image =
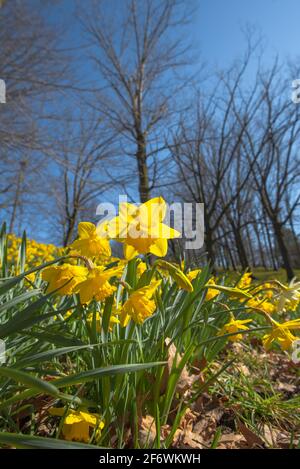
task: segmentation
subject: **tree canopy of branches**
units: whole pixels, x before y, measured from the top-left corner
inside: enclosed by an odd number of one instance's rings
[[[141,2],[134,0],[115,3],[116,8],[110,10],[110,15],[106,10],[104,1],[93,2],[93,8],[86,14],[81,14],[81,21],[91,41],[92,48],[91,55],[100,76],[102,87],[93,97],[92,104],[107,119],[119,138],[122,157],[126,154],[136,161],[139,195],[142,202],[148,200],[157,180],[157,173],[162,164],[158,160],[158,154],[162,159],[165,143],[166,127],[178,109],[176,96],[185,84],[178,76],[179,71],[187,64],[187,46],[181,30],[189,19],[182,0],[145,0]]]
[[[93,112],[80,111],[79,115],[65,117],[66,121],[61,130],[60,136],[51,152],[52,159],[55,163],[54,175],[50,189],[50,196],[54,201],[54,213],[57,224],[60,228],[60,234],[59,239],[64,246],[71,242],[77,224],[83,217],[91,219],[95,218],[96,211],[93,203],[112,186],[112,182],[106,172],[106,168],[113,163],[113,136],[110,131],[99,118],[95,116]]]
[[[247,31],[245,54],[222,70],[209,70],[209,80],[203,81],[195,70],[203,70],[199,60],[192,61],[187,40],[192,11],[190,2],[179,0],[88,0],[74,17],[80,36],[76,54],[69,56],[57,28],[48,20],[45,8],[53,8],[53,2],[31,0],[27,2],[5,1],[0,9],[0,78],[6,81],[7,104],[0,104],[0,141],[0,204],[2,218],[8,220],[10,231],[19,231],[18,219],[31,218],[34,225],[42,212],[46,219],[55,221],[55,240],[67,245],[74,237],[79,219],[95,219],[97,204],[113,191],[137,194],[142,203],[153,195],[164,194],[170,203],[175,200],[204,204],[205,226],[205,245],[203,251],[189,255],[205,257],[216,268],[245,269],[249,267],[284,268],[290,280],[299,266],[300,243],[299,234],[300,174],[299,149],[300,135],[299,106],[292,101],[288,87],[300,72],[295,64],[281,62],[277,59],[267,68],[259,39]],[[84,85],[70,78],[70,66],[89,76]]]
[[[56,91],[63,82],[67,65],[59,49],[57,32],[46,23],[43,16],[27,2],[14,2],[6,1],[0,9],[0,77],[5,81],[7,98],[6,103],[1,105],[0,136],[0,171],[6,176],[0,180],[0,206],[5,212],[9,219],[9,225],[11,232],[15,227],[18,210],[29,206],[32,193],[37,190],[37,171],[42,170],[44,163],[41,151],[44,141],[42,125],[46,112],[47,100],[50,94]]]
[[[176,164],[180,196],[189,201],[204,203],[206,236],[205,245],[209,260],[214,264],[216,259],[228,268],[228,260],[224,264],[223,253],[234,268],[238,266],[244,269],[258,262],[253,252],[257,251],[260,255],[260,263],[275,268],[274,253],[276,249],[289,279],[293,278],[294,274],[291,258],[285,237],[284,227],[295,220],[298,215],[300,198],[298,189],[300,176],[298,147],[300,126],[299,121],[299,108],[290,100],[286,99],[286,81],[282,77],[282,69],[276,60],[272,68],[265,72],[259,67],[253,84],[246,86],[243,79],[253,51],[249,49],[243,60],[237,63],[226,72],[218,75],[218,81],[213,93],[203,96],[198,93],[194,100],[191,120],[181,119],[170,150]],[[250,227],[256,238],[255,248],[249,232]],[[297,246],[300,241],[295,237]]]

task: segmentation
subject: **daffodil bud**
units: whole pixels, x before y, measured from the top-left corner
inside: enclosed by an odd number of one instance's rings
[[[193,292],[193,288],[192,284],[186,275],[179,268],[168,262],[166,261],[160,260],[156,262],[156,265],[160,268],[167,271],[179,287],[189,292]]]

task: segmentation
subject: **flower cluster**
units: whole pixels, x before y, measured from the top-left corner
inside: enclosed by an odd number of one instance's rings
[[[39,265],[46,262],[52,261],[56,258],[61,256],[63,252],[63,248],[60,248],[52,244],[39,243],[31,239],[26,239],[26,256],[27,266],[31,268]],[[7,238],[8,242],[7,251],[7,258],[10,264],[16,264],[20,247],[23,238],[18,237],[13,234],[8,234]]]
[[[201,373],[210,379],[214,369],[211,365],[223,349],[233,351],[232,342],[245,341],[245,350],[252,346],[269,349],[280,349],[294,360],[300,333],[300,320],[297,316],[300,304],[300,282],[282,283],[276,279],[258,283],[254,272],[246,272],[237,278],[236,273],[210,274],[208,266],[189,265],[180,250],[175,246],[177,261],[170,255],[167,259],[168,241],[179,236],[179,232],[165,224],[166,204],[160,196],[140,205],[120,203],[118,216],[97,226],[88,221],[79,222],[77,238],[63,249],[10,235],[6,236],[4,228],[0,237],[1,281],[1,337],[6,337],[8,349],[13,351],[5,365],[1,369],[4,381],[1,409],[12,408],[13,414],[3,420],[5,431],[18,424],[19,414],[15,403],[20,402],[25,404],[31,402],[31,383],[37,379],[44,381],[43,394],[49,391],[51,401],[46,421],[53,436],[70,441],[107,446],[133,445],[131,439],[135,433],[138,440],[139,434],[132,422],[138,425],[143,415],[152,415],[153,409],[162,429],[169,409],[173,412],[177,405],[178,397],[186,405],[198,395],[202,380],[194,379],[193,374],[200,362],[207,363]],[[123,248],[123,258],[114,257],[111,249],[117,241]],[[6,386],[7,377],[17,377],[16,385]],[[181,380],[185,382],[183,395],[178,384]],[[40,385],[34,389],[33,397],[40,393]],[[244,349],[243,344],[233,350]],[[28,402],[26,385],[30,391]],[[62,446],[70,446],[66,441]]]
[[[163,278],[170,282],[175,282],[179,288],[192,292],[194,284],[202,269],[196,269],[185,272],[183,263],[179,266],[163,260],[155,262],[155,270],[146,283],[133,289],[123,281],[128,262],[137,257],[136,268],[139,279],[147,270],[147,262],[136,256],[151,254],[162,258],[167,254],[168,239],[179,236],[178,232],[163,223],[166,212],[166,205],[162,197],[157,197],[139,206],[127,203],[121,203],[117,217],[97,227],[89,222],[80,222],[78,228],[78,238],[68,247],[71,260],[60,265],[55,265],[44,269],[42,277],[48,284],[47,293],[54,292],[60,295],[78,294],[81,304],[87,305],[93,301],[103,302],[115,293],[119,284],[126,292],[122,305],[114,302],[114,318],[110,324],[119,324],[125,328],[131,319],[137,324],[141,324],[155,312],[156,306],[154,298]],[[267,334],[263,340],[267,348],[275,341],[284,349],[288,349],[295,338],[290,332],[291,326],[290,322],[280,324],[269,318],[273,313],[289,310],[294,310],[300,302],[300,283],[292,283],[288,287],[276,281],[253,286],[253,277],[251,272],[245,272],[233,288],[218,284],[215,277],[210,277],[205,286],[205,301],[218,301],[219,295],[224,294],[243,303],[244,311],[248,313],[255,312],[263,313],[273,328],[269,338]],[[231,334],[229,341],[242,340],[242,335],[237,332],[248,330],[247,324],[253,319],[236,320],[231,314],[230,321],[224,324],[218,334]],[[124,259],[111,258],[110,238],[122,243],[124,247]],[[101,316],[98,311],[96,316],[98,327],[101,323]],[[34,244],[30,243],[29,253],[34,254]],[[74,258],[77,259],[78,265],[74,265]],[[54,252],[53,246],[48,252]],[[38,250],[38,256],[43,254]]]
[[[69,246],[69,258],[78,260],[78,265],[66,262],[61,265],[49,266],[42,271],[42,279],[48,283],[47,293],[54,292],[60,295],[78,294],[82,304],[87,305],[92,301],[102,302],[113,295],[117,289],[115,280],[120,281],[129,260],[140,254],[144,255],[150,253],[160,257],[165,256],[167,252],[167,240],[180,235],[176,231],[163,223],[166,211],[166,204],[160,196],[138,207],[131,204],[121,204],[118,217],[97,227],[89,222],[79,222],[77,239]],[[146,285],[133,291],[128,290],[128,298],[115,315],[121,314],[119,321],[115,319],[114,323],[119,323],[125,327],[131,319],[138,324],[142,324],[144,320],[154,314],[156,307],[153,297],[160,284],[160,280],[150,280]],[[112,258],[109,239],[115,239],[124,243],[124,260]],[[171,264],[167,264],[172,276],[186,285],[188,289],[192,289],[192,285],[186,276],[178,269]],[[140,277],[147,269],[146,263],[139,258],[137,270]],[[117,265],[109,268],[112,263]],[[118,304],[114,308],[118,310]]]
[[[75,305],[80,304],[80,314],[84,314],[88,330],[101,334],[102,330],[106,333],[123,332],[126,338],[134,330],[139,334],[144,323],[149,320],[161,319],[159,306],[170,292],[177,292],[178,298],[182,295],[190,295],[186,303],[192,310],[194,302],[203,306],[209,325],[210,317],[214,318],[214,308],[218,309],[218,326],[214,328],[214,340],[224,340],[224,343],[244,340],[253,330],[263,328],[262,343],[267,350],[275,344],[285,351],[290,351],[297,337],[293,331],[300,330],[300,319],[281,320],[280,315],[294,311],[300,302],[300,283],[293,282],[289,285],[284,285],[277,281],[256,283],[251,272],[246,272],[233,284],[217,276],[208,277],[200,268],[189,270],[183,263],[177,264],[161,258],[167,254],[168,240],[176,237],[180,234],[163,223],[166,210],[165,203],[161,197],[151,200],[139,206],[128,204],[120,204],[118,217],[97,226],[89,222],[81,222],[78,226],[78,236],[66,249],[64,258],[57,263],[44,268],[42,272],[42,279],[47,283],[45,291],[59,297],[73,296]],[[51,414],[63,417],[62,434],[65,439],[88,442],[92,433],[99,436],[104,424],[99,415],[79,410],[59,408],[52,408]],[[123,244],[124,259],[119,259],[111,255],[110,239]],[[67,310],[64,315],[56,316],[55,320],[71,320],[72,310]],[[162,308],[163,314],[168,314],[167,309]]]

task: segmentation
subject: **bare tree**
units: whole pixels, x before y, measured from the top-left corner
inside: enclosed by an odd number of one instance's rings
[[[299,159],[297,148],[300,136],[299,109],[288,97],[286,91],[286,80],[282,80],[282,68],[276,60],[271,70],[260,75],[260,88],[259,93],[263,100],[259,114],[252,129],[248,129],[244,150],[249,162],[254,183],[265,215],[271,224],[275,239],[288,279],[292,279],[294,275],[288,247],[284,237],[284,228],[296,213],[300,203],[300,196],[297,188],[300,180]]]
[[[250,263],[276,269],[279,265],[278,254],[290,280],[294,275],[291,256],[287,242],[287,226],[292,226],[297,216],[300,202],[299,188],[299,157],[297,150],[299,139],[299,108],[291,101],[283,75],[284,68],[276,61],[270,70],[264,72],[258,60],[255,77],[249,85],[244,79],[254,50],[250,40],[245,57],[223,72],[217,72],[218,81],[213,91],[195,94],[193,108],[181,120],[170,147],[170,152],[177,168],[177,194],[185,200],[204,203],[205,221],[205,247],[212,264],[230,265],[234,268],[247,268]],[[298,234],[294,233],[294,246],[298,246]]]
[[[205,231],[205,245],[209,260],[214,264],[216,256],[216,245],[221,238],[231,233],[233,228],[236,241],[240,242],[241,231],[246,221],[234,220],[233,214],[237,209],[240,213],[245,200],[249,199],[246,188],[248,184],[251,171],[244,163],[241,155],[245,133],[260,104],[255,98],[256,83],[246,99],[241,95],[242,84],[253,51],[250,45],[243,59],[227,71],[217,75],[217,84],[212,92],[206,95],[199,93],[194,97],[193,114],[189,119],[186,115],[180,120],[179,128],[170,147],[170,151],[173,159],[176,163],[178,174],[179,189],[184,198],[190,201],[204,203]],[[230,223],[225,232],[219,230],[224,224],[225,216]],[[244,264],[248,263],[244,258]]]
[[[109,168],[113,165],[117,166],[118,162],[114,158],[114,137],[110,131],[99,118],[95,118],[94,113],[88,113],[85,109],[80,112],[79,116],[66,116],[65,123],[61,129],[61,133],[56,135],[56,143],[49,155],[56,162],[52,170],[54,175],[51,179],[50,196],[54,203],[48,205],[52,208],[48,216],[53,216],[52,210],[53,208],[59,230],[60,240],[65,247],[74,238],[74,231],[80,218],[95,218],[96,212],[97,199],[112,187],[113,183],[109,175]]]
[[[120,144],[120,151],[136,161],[139,193],[142,202],[148,200],[151,192],[155,187],[159,166],[157,156],[164,157],[166,128],[178,107],[177,96],[185,83],[178,75],[179,70],[187,65],[187,46],[183,34],[188,17],[186,13],[186,4],[180,0],[145,0],[141,2],[134,0],[114,3],[115,8],[111,8],[112,13],[108,13],[105,2],[99,1],[93,3],[93,8],[86,14],[80,14],[81,21],[92,42],[91,58],[100,74],[103,87],[93,95],[93,107],[106,117],[118,135]]]
[[[38,191],[38,179],[35,175],[35,184],[33,184],[33,173],[36,169],[40,171],[44,164],[42,155],[40,151],[44,143],[45,131],[44,123],[49,114],[48,99],[63,85],[68,65],[65,54],[60,50],[58,30],[54,31],[45,21],[44,17],[39,9],[34,9],[29,2],[6,1],[0,9],[0,77],[6,82],[6,104],[0,104],[1,119],[0,124],[0,171],[3,176],[0,182],[0,203],[4,216],[9,219],[10,229],[14,229],[21,205],[25,203],[26,198],[32,205],[32,201],[25,194],[26,190],[31,196]]]

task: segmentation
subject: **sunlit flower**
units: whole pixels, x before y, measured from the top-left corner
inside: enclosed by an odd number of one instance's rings
[[[294,304],[296,302],[297,304],[300,300],[300,282],[297,282],[293,280],[287,287],[279,282],[277,282],[280,286],[281,290],[279,295],[277,308],[278,312],[280,312],[284,311],[289,308],[290,303]]]
[[[32,288],[32,283],[33,285],[35,281],[36,273],[34,272],[30,274],[27,274],[24,280],[28,282],[30,288],[31,286]],[[25,269],[26,271],[26,266]]]
[[[71,251],[90,258],[99,257],[108,257],[111,255],[111,251],[108,239],[99,236],[100,231],[102,233],[101,226],[97,229],[93,223],[87,222],[81,222],[78,226],[78,238],[70,245]]]
[[[287,303],[285,308],[287,312],[288,311],[292,311],[295,312],[297,309],[300,303],[300,299],[298,300],[291,300]]]
[[[65,295],[72,294],[79,283],[86,279],[88,271],[86,267],[80,266],[76,266],[69,264],[64,264],[60,266],[50,266],[44,269],[42,273],[42,279],[48,283],[46,292],[49,293],[55,290],[60,289],[56,292],[60,295]]]
[[[210,278],[206,285],[205,285],[208,289],[206,293],[205,300],[210,300],[217,296],[220,292],[224,293],[230,297],[230,298],[241,299],[251,298],[251,295],[244,290],[242,290],[236,287],[230,287],[222,285],[215,284],[215,280],[212,276],[212,278]]]
[[[147,266],[145,262],[139,259],[137,263],[137,272],[139,278],[147,269]]]
[[[196,278],[201,271],[201,269],[195,269],[190,271],[186,274],[189,280],[192,281]]]
[[[246,304],[247,307],[261,310],[268,314],[272,314],[277,311],[276,310],[276,305],[271,302],[268,298],[263,298],[259,296],[257,296],[250,299],[249,300]]]
[[[116,267],[109,269],[105,270],[105,266],[96,266],[90,270],[86,279],[78,285],[76,290],[79,294],[81,303],[89,303],[93,299],[98,301],[102,301],[113,294],[116,289],[117,288],[109,283],[109,279],[115,276],[119,276],[123,272],[123,267]]]
[[[274,320],[272,320],[272,329],[270,333],[264,335],[263,339],[263,343],[266,349],[269,349],[274,342],[277,342],[283,350],[288,350],[291,348],[294,341],[298,338],[292,334],[290,330],[295,330],[300,329],[300,319],[295,320],[291,320],[281,324]]]
[[[96,328],[96,332],[100,333],[102,326],[102,317],[98,311],[95,314],[95,320]],[[114,325],[120,323],[120,320],[113,314],[111,314],[109,321],[109,330],[111,331]],[[94,318],[94,314],[91,312],[87,315],[86,319],[87,321],[89,326],[92,327],[93,325]]]
[[[252,274],[251,272],[248,272],[244,273],[238,282],[236,286],[241,289],[245,289],[249,287],[252,281]]]
[[[218,290],[212,288],[208,288],[205,296],[205,300],[209,301],[217,296],[218,296],[219,292]],[[207,283],[207,287],[209,285],[215,285],[215,282],[213,276],[212,279],[211,277]]]
[[[218,335],[222,335],[239,332],[240,331],[244,331],[249,329],[245,324],[249,323],[253,320],[249,319],[245,320],[236,320],[232,314],[230,321],[224,325],[220,331],[219,331]],[[243,334],[238,333],[238,334],[233,335],[228,337],[229,340],[234,342],[237,341],[241,340],[243,338]]]
[[[39,243],[34,240],[28,239],[26,241],[26,257],[27,267],[29,268],[37,266],[42,263],[51,261],[63,254],[63,248],[60,248],[52,244]],[[7,237],[8,244],[7,249],[7,258],[10,264],[17,264],[17,260],[19,255],[20,246],[22,242],[22,238],[18,237],[13,234],[8,234]]]
[[[155,311],[156,307],[155,301],[152,298],[155,292],[159,286],[162,280],[157,280],[159,281],[154,281],[148,285],[132,292],[127,300],[122,307],[120,321],[122,326],[125,327],[131,319],[138,324],[142,324],[148,317],[152,316]]]
[[[167,273],[167,277],[171,277],[175,282],[178,286],[178,287],[187,291],[191,292],[193,291],[193,287],[191,283],[191,282],[187,276],[180,268],[175,265],[163,260],[160,260],[156,262],[157,267],[158,265],[159,271],[165,276]]]
[[[166,204],[162,197],[158,197],[152,199],[145,203],[138,206],[127,203],[121,203],[119,207],[119,216],[115,218],[108,223],[108,234],[119,241],[124,243],[124,257],[129,260],[140,254],[151,253],[159,257],[163,257],[167,254],[168,244],[168,240],[180,236],[179,232],[162,223],[166,213]]]
[[[209,283],[205,285],[207,286],[212,285],[209,289],[210,290],[217,290],[217,292],[221,292],[226,294],[227,295],[231,298],[238,299],[245,299],[253,297],[245,290],[242,290],[236,287],[230,287],[222,285],[216,285],[218,284],[207,282]]]
[[[261,287],[263,296],[270,299],[274,296],[274,285],[270,283],[267,282],[261,285]]]
[[[104,427],[104,422],[101,420],[99,415],[97,414],[90,413],[86,411],[78,411],[71,409],[66,410],[62,407],[63,408],[51,408],[49,411],[50,415],[64,417],[62,429],[62,434],[65,440],[83,442],[88,443],[91,437],[90,429],[96,429],[96,436],[98,439],[101,434],[101,431]]]

